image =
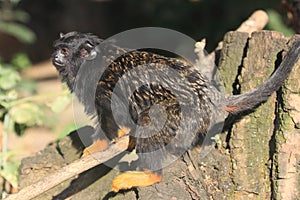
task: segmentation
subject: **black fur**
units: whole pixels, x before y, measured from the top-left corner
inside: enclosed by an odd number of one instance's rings
[[[66,82],[70,90],[73,92],[75,79],[78,71],[85,59],[85,55],[81,55],[85,50],[89,54],[102,40],[95,36],[91,34],[86,34],[75,32],[71,32],[66,34],[61,34],[59,39],[54,42],[54,52],[52,55],[52,60],[53,64],[56,68],[61,76],[63,82]],[[68,54],[67,56],[63,54]]]

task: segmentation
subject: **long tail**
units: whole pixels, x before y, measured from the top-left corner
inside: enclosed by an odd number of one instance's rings
[[[235,114],[243,111],[250,110],[256,107],[267,100],[270,95],[281,87],[284,81],[289,75],[292,69],[298,60],[300,56],[300,40],[297,40],[293,45],[276,71],[272,74],[273,75],[257,88],[249,92],[239,95],[228,96],[226,107],[225,110],[231,113]]]

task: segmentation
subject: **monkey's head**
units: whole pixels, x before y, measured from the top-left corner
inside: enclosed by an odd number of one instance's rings
[[[97,54],[95,47],[100,44],[102,40],[95,36],[91,34],[87,34],[76,32],[70,32],[66,34],[60,34],[60,38],[54,42],[54,52],[52,55],[52,62],[58,71],[61,77],[62,77],[62,81],[66,82],[71,91],[73,90],[75,79],[79,69],[82,64],[87,60],[95,58]]]

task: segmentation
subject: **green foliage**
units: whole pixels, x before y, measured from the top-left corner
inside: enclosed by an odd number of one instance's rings
[[[16,86],[16,90],[22,91],[22,93],[33,94],[35,94],[37,92],[36,87],[36,83],[35,81],[23,78],[21,78],[21,79]]]
[[[1,153],[0,154],[0,158],[5,164],[5,169],[4,167],[1,171],[0,169],[0,175],[6,179],[13,187],[17,188],[18,186],[18,170],[20,163],[21,162],[14,158],[14,155],[12,151],[6,153],[5,154]]]
[[[46,121],[45,113],[47,113],[47,109],[56,112],[62,112],[70,102],[72,96],[67,92],[61,92],[53,94],[39,95],[34,95],[36,91],[34,82],[21,77],[19,70],[23,70],[32,64],[31,63],[27,55],[23,53],[18,53],[13,56],[9,63],[0,63],[0,128],[3,127],[0,131],[2,139],[2,151],[0,154],[0,175],[16,188],[18,184],[17,181],[19,162],[13,158],[13,152],[8,152],[6,147],[7,139],[7,134],[11,134],[14,133],[21,136],[27,128],[33,126],[44,125]],[[18,2],[18,0],[8,1],[0,1],[0,32],[7,34],[16,38],[21,42],[27,44],[35,41],[35,35],[32,30],[21,23],[29,20],[29,15],[22,11],[13,9]]]
[[[42,95],[35,95],[28,97],[18,98],[18,94],[16,90],[6,91],[5,95],[0,96],[0,109],[0,119],[3,118],[4,120],[4,116],[9,116],[9,125],[7,129],[7,133],[15,133],[19,134],[23,133],[24,129],[28,127],[33,126],[42,125],[46,123],[45,113],[48,108],[57,113],[63,111],[70,103],[71,99],[71,95],[66,91],[57,93]],[[46,99],[48,103],[44,103]]]
[[[0,21],[0,31],[9,35],[11,35],[15,37],[20,41],[24,43],[30,43],[34,42],[36,38],[34,33],[31,30],[24,26],[24,25],[12,22],[6,22]]]
[[[269,17],[269,21],[267,27],[267,29],[274,30],[281,32],[286,36],[290,36],[294,34],[295,34],[293,30],[292,29],[287,27],[283,21],[281,16],[277,11],[270,9],[266,11]]]
[[[7,1],[0,4],[1,13],[0,18],[0,32],[5,33],[12,36],[16,38],[20,41],[26,44],[34,42],[36,39],[36,37],[33,31],[21,23],[27,22],[30,20],[30,16],[25,12],[24,11],[15,9],[15,4],[16,6],[19,1],[17,0],[13,0],[15,1]]]
[[[19,73],[13,69],[9,68],[4,68],[4,67],[0,65],[0,92],[1,90],[4,91],[9,90],[15,87],[16,85],[20,80],[21,79]]]
[[[40,106],[36,104],[30,103],[22,103],[24,104],[20,104],[11,108],[8,113],[11,117],[14,122],[18,124],[23,124],[27,126],[40,125],[42,124],[43,112]]]
[[[14,130],[15,124],[34,125],[34,119],[32,115],[36,109],[34,109],[35,105],[31,106],[27,104],[23,105],[21,104],[13,107],[13,102],[18,101],[19,93],[16,88],[18,84],[21,80],[20,74],[15,70],[11,68],[6,68],[0,65],[0,119],[5,120],[5,116],[9,116],[7,124],[9,124],[5,128],[6,133],[17,132]]]
[[[23,134],[27,127],[45,124],[45,114],[47,109],[56,112],[61,112],[68,106],[71,100],[71,95],[67,91],[52,94],[38,95],[33,95],[31,92],[35,91],[32,82],[24,81],[16,69],[21,67],[9,67],[9,65],[4,66],[0,64],[0,124],[3,120],[3,130],[0,130],[3,134],[3,137],[8,134],[15,133],[20,136]],[[7,157],[6,149],[4,146],[2,152],[2,158],[0,155],[1,164],[0,175],[6,180],[10,182],[13,186],[17,186],[17,176],[19,163],[12,159]],[[23,66],[24,58],[18,57],[15,62]],[[23,97],[24,93],[22,89],[27,88],[26,91],[30,93],[31,95],[27,97]],[[27,86],[22,84],[27,82]]]
[[[65,109],[70,103],[70,99],[71,101],[70,97],[72,96],[68,95],[69,96],[65,95],[67,96],[62,96],[58,97],[50,104],[49,105],[49,106],[53,112],[58,113],[64,110],[65,110]]]
[[[27,55],[23,53],[16,53],[18,54],[14,55],[11,61],[12,67],[16,68],[18,70],[23,70],[27,68],[31,65],[31,63]]]

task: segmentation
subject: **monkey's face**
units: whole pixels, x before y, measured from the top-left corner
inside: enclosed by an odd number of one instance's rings
[[[71,32],[66,34],[61,34],[59,39],[54,42],[54,52],[52,55],[52,62],[62,77],[62,81],[66,82],[70,89],[73,90],[75,79],[79,69],[82,64],[86,60],[94,58],[97,54],[95,47],[100,44],[101,40],[95,36],[90,34],[84,34],[76,32]]]

